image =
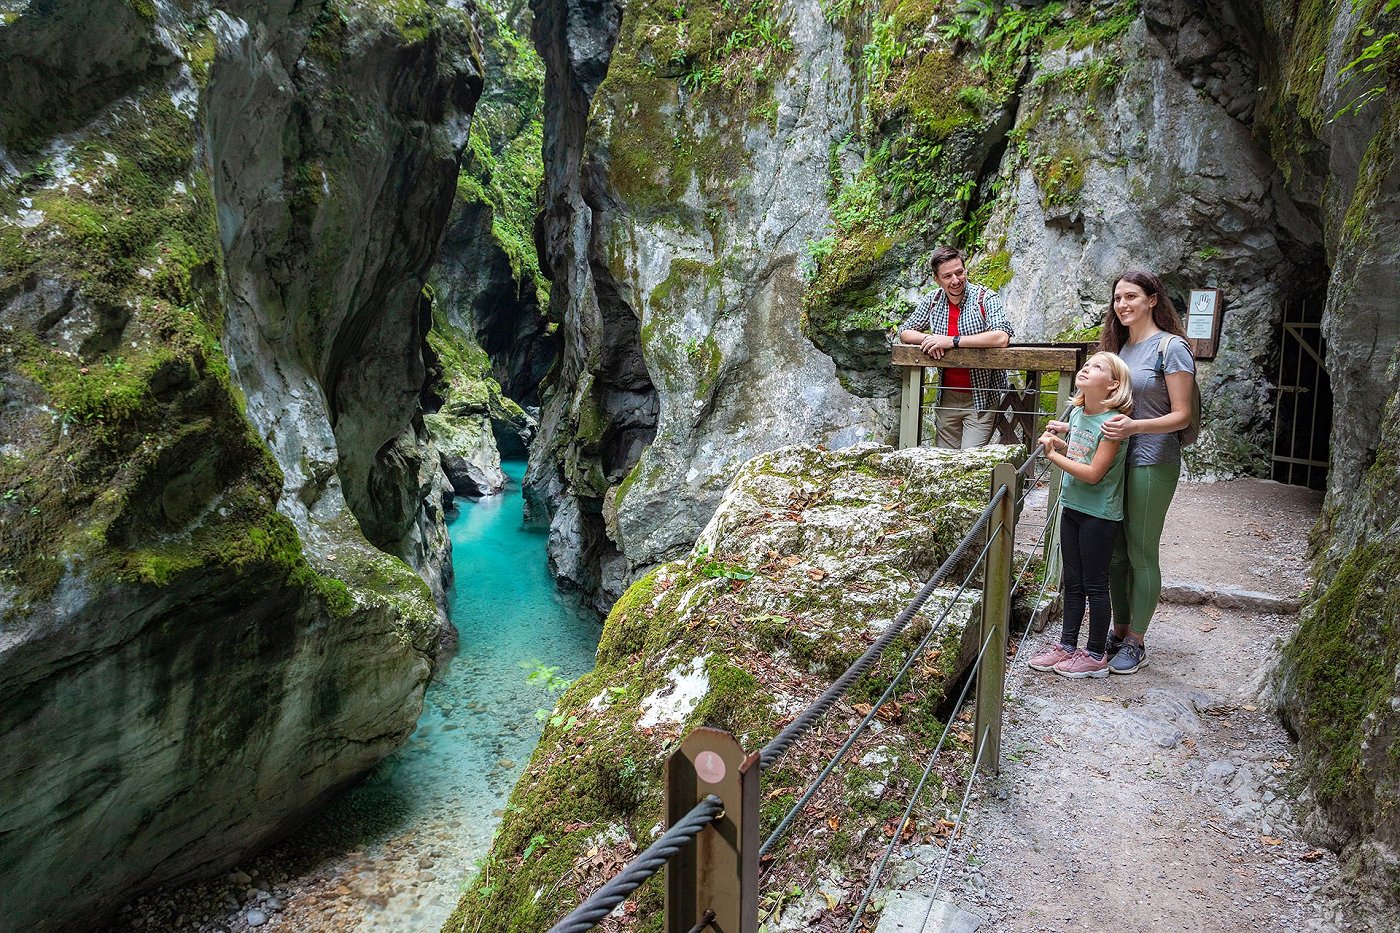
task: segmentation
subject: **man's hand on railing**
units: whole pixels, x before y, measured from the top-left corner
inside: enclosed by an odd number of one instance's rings
[[[933,359],[941,359],[946,351],[953,347],[953,338],[945,335],[930,334],[924,336],[919,344],[921,350]]]

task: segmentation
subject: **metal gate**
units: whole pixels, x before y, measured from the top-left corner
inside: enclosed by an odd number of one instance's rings
[[[1325,363],[1326,354],[1321,325],[1322,300],[1292,303],[1285,305],[1281,327],[1272,462],[1272,478],[1280,482],[1324,490],[1328,466],[1328,444],[1332,420],[1333,399]]]

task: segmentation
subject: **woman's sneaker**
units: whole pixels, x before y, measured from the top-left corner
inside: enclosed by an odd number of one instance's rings
[[[1072,656],[1056,665],[1053,669],[1056,673],[1071,679],[1108,677],[1109,663],[1106,657],[1102,658],[1096,658],[1082,649],[1075,651]]]
[[[1125,640],[1120,649],[1109,664],[1109,668],[1112,673],[1125,675],[1135,673],[1139,668],[1147,665],[1146,648],[1133,640]]]
[[[1051,645],[1043,648],[1028,660],[1028,666],[1035,670],[1043,672],[1050,672],[1056,670],[1056,665],[1072,657],[1074,652],[1066,649],[1058,643],[1052,643]]]

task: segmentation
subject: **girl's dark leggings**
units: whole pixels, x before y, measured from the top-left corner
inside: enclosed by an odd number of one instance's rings
[[[1060,530],[1064,572],[1064,611],[1061,644],[1070,649],[1076,648],[1087,601],[1089,612],[1089,631],[1086,651],[1100,656],[1104,653],[1111,617],[1111,607],[1109,583],[1109,565],[1120,532],[1121,522],[1095,517],[1067,507],[1062,512]]]

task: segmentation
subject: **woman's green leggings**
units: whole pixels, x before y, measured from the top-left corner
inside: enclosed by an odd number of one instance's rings
[[[1126,468],[1123,519],[1121,535],[1110,564],[1110,592],[1114,627],[1127,625],[1139,636],[1145,635],[1159,599],[1161,588],[1159,548],[1166,515],[1178,483],[1181,468],[1179,462]]]

